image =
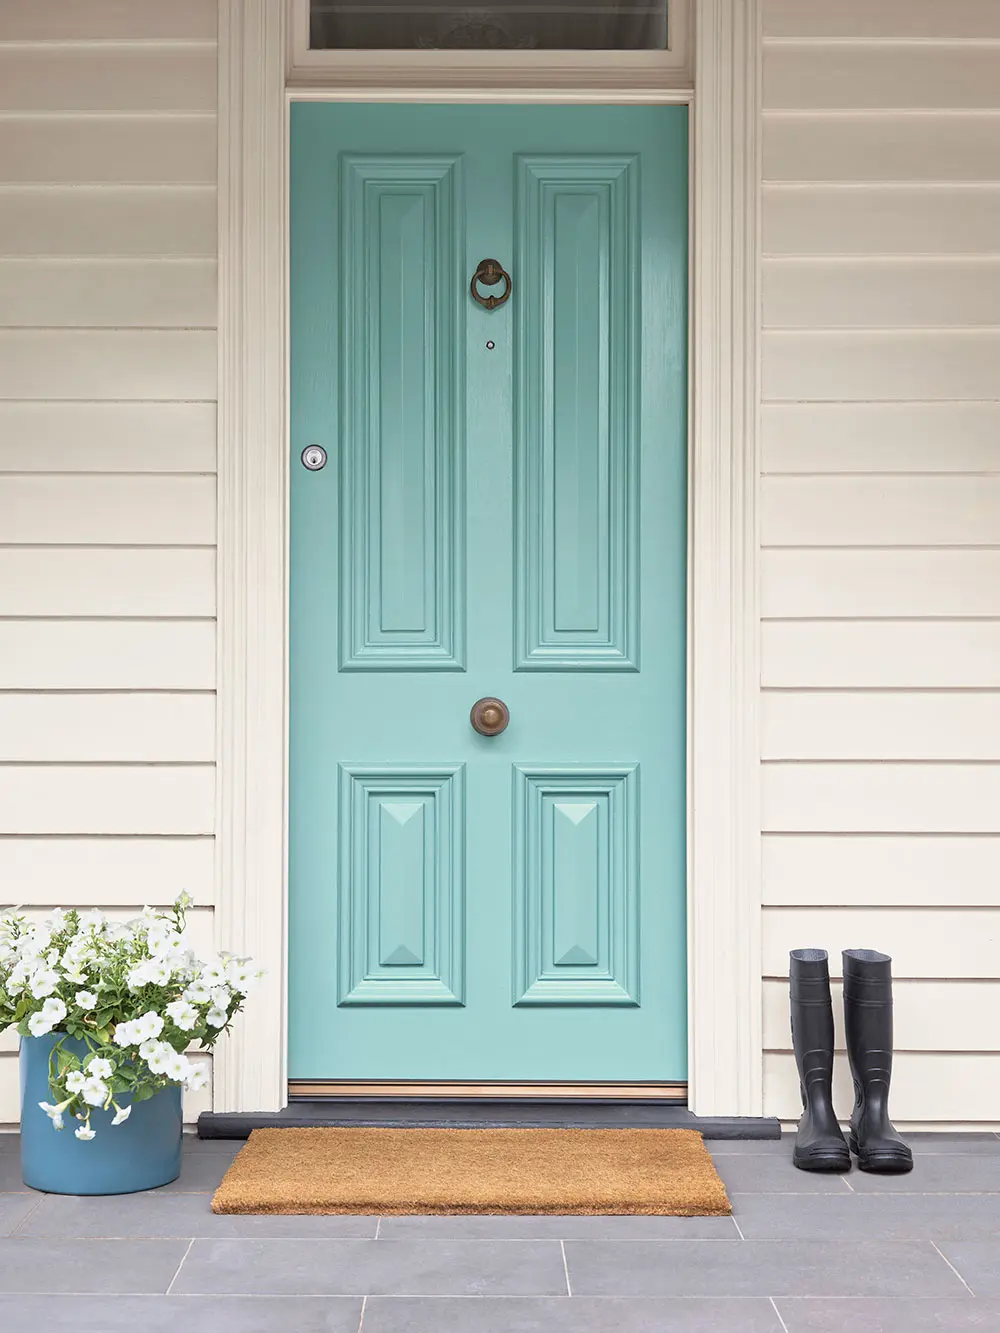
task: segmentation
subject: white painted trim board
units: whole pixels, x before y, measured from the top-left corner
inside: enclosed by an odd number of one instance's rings
[[[696,0],[690,391],[688,918],[690,1103],[698,1115],[760,1115],[762,1106],[758,732],[757,384],[759,0]],[[286,16],[275,0],[220,0],[220,195],[218,881],[218,938],[236,951],[252,953],[269,972],[236,1033],[216,1054],[215,1110],[270,1111],[284,1105],[286,1088],[287,712],[287,178]],[[616,100],[613,89],[559,92],[559,100]],[[490,89],[488,100],[538,100],[523,88]],[[358,101],[358,91],[324,89],[310,95]],[[663,89],[640,100],[674,100],[679,94]],[[617,100],[638,100],[634,91],[620,90]],[[433,88],[408,95],[432,101]],[[365,96],[391,92],[368,85]]]

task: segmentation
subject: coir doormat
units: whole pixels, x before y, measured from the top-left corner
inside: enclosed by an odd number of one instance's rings
[[[254,1130],[213,1198],[212,1211],[223,1214],[622,1214],[700,1216],[729,1215],[731,1205],[699,1132],[689,1129],[490,1129],[319,1127]]]

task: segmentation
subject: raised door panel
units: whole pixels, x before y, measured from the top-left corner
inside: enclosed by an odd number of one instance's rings
[[[517,307],[515,413],[516,518],[515,660],[517,670],[637,670],[638,598],[639,263],[638,166],[634,156],[603,156],[517,157],[516,244],[520,291]]]
[[[514,1005],[638,1005],[638,914],[637,767],[537,769],[519,766],[514,769]]]
[[[339,918],[341,929],[339,1004],[344,1005],[412,1004],[462,1005],[464,986],[464,775],[461,766],[388,768],[380,766],[341,766]]]
[[[464,662],[464,429],[464,388],[457,348],[462,345],[460,284],[463,243],[461,158],[451,157],[344,157],[341,164],[342,446],[341,670],[462,670]]]

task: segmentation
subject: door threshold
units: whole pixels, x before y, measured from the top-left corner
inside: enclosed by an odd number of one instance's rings
[[[688,1084],[681,1082],[574,1082],[430,1081],[290,1080],[288,1086],[289,1101],[304,1100],[352,1100],[427,1102],[445,1101],[564,1102],[651,1102],[686,1104]]]

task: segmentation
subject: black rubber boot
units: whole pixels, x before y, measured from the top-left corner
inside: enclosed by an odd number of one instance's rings
[[[844,1172],[851,1167],[850,1153],[833,1109],[832,1082],[834,1047],[834,1028],[827,952],[817,949],[803,949],[790,952],[790,996],[792,1040],[799,1074],[804,1112],[799,1124],[793,1155],[793,1164],[800,1169],[811,1171]]]
[[[848,1054],[855,1090],[855,1104],[850,1123],[850,1148],[856,1154],[860,1170],[878,1173],[905,1173],[913,1169],[912,1153],[889,1121],[888,1104],[893,1044],[891,957],[872,950],[855,949],[843,951],[845,1022]]]

